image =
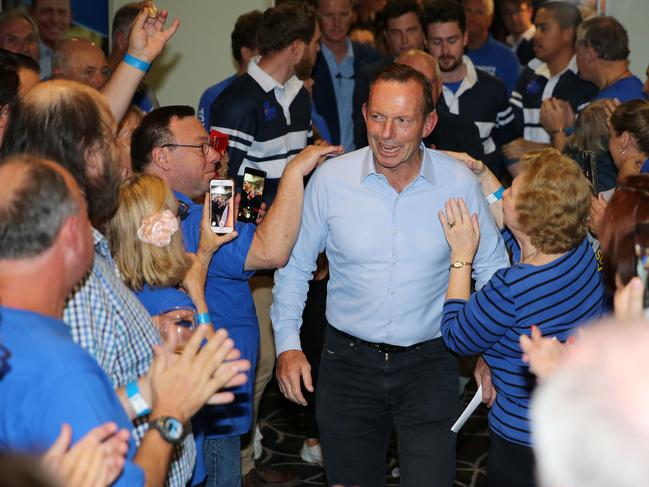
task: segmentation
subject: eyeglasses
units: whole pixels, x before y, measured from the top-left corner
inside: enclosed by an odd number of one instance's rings
[[[207,143],[197,144],[199,145],[181,144],[169,143],[161,146],[159,146],[163,148],[168,147],[181,147],[196,148],[200,148],[204,156],[207,156],[211,147],[212,149],[213,147],[211,144]]]

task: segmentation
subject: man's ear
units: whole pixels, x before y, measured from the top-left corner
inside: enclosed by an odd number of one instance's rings
[[[167,152],[165,148],[159,147],[155,147],[151,152],[151,164],[152,164],[164,171],[168,171],[170,168],[170,164],[167,156]]]
[[[304,54],[307,45],[302,40],[296,39],[290,45],[290,51],[293,57],[296,62],[300,60]]]
[[[463,35],[463,46],[466,48],[468,44],[469,37],[468,30],[465,30],[464,34]]]
[[[436,111],[432,111],[425,119],[422,131],[422,138],[428,137],[433,130],[436,125],[438,120],[438,116]]]
[[[362,106],[362,112],[365,123],[367,124],[367,102],[364,102]]]
[[[4,130],[7,126],[9,122],[10,112],[9,104],[5,105],[0,108],[0,130]]]
[[[89,178],[97,177],[104,173],[104,160],[102,150],[98,144],[96,144],[91,147],[86,149],[84,157],[86,161],[86,173]]]

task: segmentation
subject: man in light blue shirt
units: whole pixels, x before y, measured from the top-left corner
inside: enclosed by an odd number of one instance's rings
[[[327,327],[317,390],[317,414],[328,482],[333,484],[354,485],[384,485],[386,443],[394,426],[398,435],[402,486],[452,485],[455,472],[455,436],[449,431],[457,411],[457,361],[439,339],[442,307],[451,267],[473,266],[478,287],[487,282],[496,270],[508,264],[503,244],[476,179],[466,168],[441,153],[425,149],[421,141],[436,125],[431,86],[424,76],[409,67],[395,64],[384,69],[371,87],[368,104],[364,110],[370,146],[327,162],[313,175],[306,191],[301,230],[288,265],[277,272],[271,313],[278,356],[277,375],[282,393],[290,400],[305,405],[300,382],[311,391],[310,368],[300,349],[299,330],[307,289],[318,253],[326,250],[330,268],[327,307]],[[481,244],[474,263],[454,261],[436,216],[450,197],[463,198],[480,222]]]

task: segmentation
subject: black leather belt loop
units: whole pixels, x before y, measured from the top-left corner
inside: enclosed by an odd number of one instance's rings
[[[353,336],[341,331],[330,325],[329,324],[330,329],[336,334],[348,340],[350,340],[356,345],[357,345],[376,350],[382,353],[397,353],[410,351],[418,348],[429,341],[420,342],[409,346],[400,346],[391,344],[370,342]]]

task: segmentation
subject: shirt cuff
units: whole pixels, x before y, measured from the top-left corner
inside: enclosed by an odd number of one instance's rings
[[[302,351],[299,333],[299,329],[300,323],[296,320],[288,322],[284,322],[280,327],[276,327],[274,331],[275,337],[276,356],[278,356],[285,351],[294,350]]]

